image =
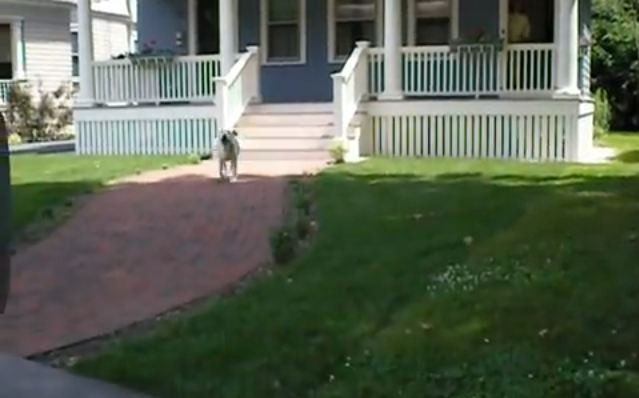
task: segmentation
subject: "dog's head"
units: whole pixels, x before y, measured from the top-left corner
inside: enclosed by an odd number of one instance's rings
[[[226,145],[227,144],[234,141],[238,135],[238,134],[236,130],[223,130],[221,133],[220,139],[222,143]]]

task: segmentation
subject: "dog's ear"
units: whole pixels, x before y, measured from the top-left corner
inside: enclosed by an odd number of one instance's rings
[[[234,131],[233,129],[232,134],[237,137],[238,135],[237,131],[235,129]]]

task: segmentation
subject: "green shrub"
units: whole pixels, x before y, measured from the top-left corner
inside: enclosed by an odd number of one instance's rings
[[[19,135],[23,142],[33,142],[60,139],[72,123],[72,110],[71,106],[72,94],[71,88],[67,85],[62,85],[54,91],[50,92],[46,91],[40,86],[35,97],[30,86],[23,84],[15,84],[10,87],[6,113],[7,123],[12,133]]]
[[[301,212],[298,212],[295,222],[295,228],[297,237],[301,240],[306,240],[310,234],[311,230],[311,219],[308,215]]]
[[[295,256],[297,249],[297,241],[296,234],[288,227],[282,227],[271,234],[270,241],[271,251],[274,262],[279,265],[284,265],[290,263]]]
[[[610,131],[610,126],[612,118],[612,114],[610,105],[607,94],[604,90],[600,89],[595,92],[595,107],[594,120],[595,136],[600,137],[606,134]]]
[[[17,134],[13,133],[9,135],[8,139],[8,143],[10,146],[14,145],[18,145],[22,143],[22,138]]]
[[[188,161],[190,164],[197,165],[201,163],[201,158],[199,155],[195,154],[191,154],[188,158]]]
[[[331,157],[336,164],[339,164],[344,163],[345,159],[346,151],[346,149],[343,144],[339,143],[337,144],[336,144],[331,148],[330,153]]]
[[[618,129],[635,129],[639,128],[639,69],[639,3],[635,0],[593,0],[593,35],[594,43],[592,51],[592,65],[593,87],[607,91],[610,101],[614,127]]]

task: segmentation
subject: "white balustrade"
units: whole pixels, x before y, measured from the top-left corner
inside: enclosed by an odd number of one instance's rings
[[[260,97],[260,64],[258,47],[248,47],[248,52],[242,54],[226,76],[216,79],[216,87],[217,95],[216,104],[218,111],[218,121],[222,129],[233,129],[244,112],[249,103],[259,101]]]
[[[333,75],[334,99],[334,108],[336,135],[343,139],[347,139],[349,128],[354,117],[362,100],[365,100],[368,94],[368,86],[369,82],[368,73],[368,42],[358,42],[356,48],[352,53],[341,71]]]
[[[504,51],[493,45],[479,44],[470,45],[407,47],[402,48],[402,83],[404,94],[408,96],[464,96],[497,95],[507,93],[519,93],[530,94],[551,92],[556,84],[553,69],[555,49],[554,44],[527,44],[507,45]],[[369,89],[371,95],[377,95],[383,92],[384,84],[384,56],[383,49],[375,48],[368,51]]]
[[[169,103],[184,102],[213,101],[215,97],[214,79],[220,75],[220,60],[218,55],[208,55],[206,56],[148,57],[132,58],[128,59],[93,62],[95,102],[103,104],[114,103]]]

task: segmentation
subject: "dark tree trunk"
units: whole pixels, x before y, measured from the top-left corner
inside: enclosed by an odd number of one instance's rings
[[[8,133],[3,115],[0,112],[0,314],[4,312],[9,294],[10,272],[10,256],[9,252],[10,236],[10,220],[11,206],[10,202],[11,194],[10,171],[10,164],[8,144]]]

